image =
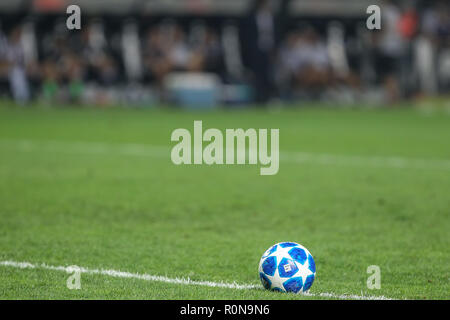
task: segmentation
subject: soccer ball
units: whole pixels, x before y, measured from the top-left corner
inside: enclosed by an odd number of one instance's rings
[[[282,242],[274,245],[264,252],[261,258],[259,265],[259,275],[262,283],[265,289],[284,292],[303,293],[308,291],[313,283],[316,271],[314,259],[308,250],[301,245],[293,242]]]

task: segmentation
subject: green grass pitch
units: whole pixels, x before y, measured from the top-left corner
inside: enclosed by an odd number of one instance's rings
[[[380,110],[340,110],[313,108],[296,108],[268,112],[260,110],[207,112],[203,113],[163,110],[13,108],[5,105],[0,108],[0,260],[64,266],[75,265],[92,269],[108,269],[173,278],[189,278],[193,280],[260,285],[257,269],[260,256],[272,244],[282,241],[296,241],[307,247],[316,259],[317,275],[309,296],[269,292],[259,288],[241,290],[169,283],[82,273],[80,291],[66,288],[67,272],[43,269],[23,269],[0,265],[0,299],[319,299],[322,292],[335,295],[382,296],[395,299],[448,299],[450,295],[450,116],[443,113],[424,115],[412,109]],[[313,156],[305,162],[281,161],[279,173],[274,176],[259,176],[259,165],[174,166],[170,159],[170,133],[177,128],[192,128],[194,120],[203,120],[203,128],[280,128],[280,152],[305,152]],[[381,290],[369,290],[366,284],[370,264],[381,267]],[[161,151],[138,154],[124,152],[130,144]],[[399,165],[392,165],[391,157],[400,157]],[[325,154],[327,161],[320,161]]]

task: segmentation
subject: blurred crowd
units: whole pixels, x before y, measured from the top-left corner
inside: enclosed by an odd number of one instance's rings
[[[286,89],[291,94],[297,92],[315,95],[326,92],[345,92],[347,87],[357,94],[369,91],[371,86],[373,93],[378,87],[385,101],[394,102],[404,98],[450,92],[450,7],[448,1],[429,2],[425,7],[418,7],[411,1],[398,2],[390,1],[383,1],[381,6],[382,20],[382,28],[378,31],[370,31],[361,26],[355,30],[357,35],[352,39],[344,36],[344,31],[338,24],[330,23],[323,38],[312,26],[304,25],[288,32],[278,54],[277,67],[281,84],[277,87]]]
[[[33,98],[40,98],[49,101],[81,103],[86,98],[93,98],[91,102],[100,103],[116,98],[107,94],[118,90],[129,91],[139,85],[143,88],[153,88],[157,94],[163,91],[164,80],[170,72],[207,72],[224,75],[223,54],[218,34],[206,25],[200,23],[192,28],[189,34],[176,22],[169,19],[149,27],[141,33],[134,22],[130,21],[126,23],[122,31],[115,35],[108,37],[102,20],[94,18],[91,22],[79,31],[68,31],[63,20],[59,20],[51,32],[43,34],[42,38],[36,39],[34,34],[28,29],[30,22],[14,26],[7,35],[0,34],[0,77],[3,81],[4,92],[8,91],[17,102],[24,103]]]
[[[216,75],[223,84],[247,86],[253,94],[250,102],[266,103],[274,100],[295,101],[303,99],[327,99],[333,101],[358,101],[369,99],[391,102],[423,95],[447,94],[450,90],[450,9],[448,1],[430,1],[420,6],[412,2],[382,1],[382,30],[367,31],[364,19],[350,23],[334,19],[320,24],[315,23],[314,19],[287,18],[286,8],[274,8],[269,0],[258,0],[245,18],[227,21],[204,21],[198,18],[183,22],[167,18],[148,24],[141,24],[135,20],[123,20],[121,26],[110,32],[107,20],[94,18],[85,21],[80,31],[67,31],[64,18],[56,19],[51,28],[43,31],[36,27],[36,21],[31,18],[0,30],[0,93],[11,97],[17,102],[23,104],[35,99],[53,102],[85,102],[101,104],[130,98],[130,91],[139,96],[164,101],[167,75],[174,73],[206,73]]]

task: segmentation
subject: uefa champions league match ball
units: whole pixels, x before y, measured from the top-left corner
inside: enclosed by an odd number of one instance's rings
[[[274,245],[264,252],[261,258],[259,265],[259,275],[262,283],[265,289],[284,292],[303,293],[307,292],[313,283],[316,271],[314,259],[308,250],[300,244],[292,242],[282,242]]]

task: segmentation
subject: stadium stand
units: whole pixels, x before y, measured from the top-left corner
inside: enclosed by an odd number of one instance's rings
[[[142,105],[173,103],[185,106],[214,107],[220,105],[243,105],[255,102],[259,104],[275,101],[323,100],[336,102],[395,101],[420,95],[447,94],[450,87],[450,12],[448,1],[285,0],[279,1],[221,0],[139,0],[74,0],[69,3],[80,5],[82,12],[82,30],[67,30],[65,25],[67,0],[26,0],[0,2],[0,94],[22,104],[38,99],[53,103],[68,103]],[[366,7],[374,2],[382,7],[382,31],[370,31],[365,27]]]

